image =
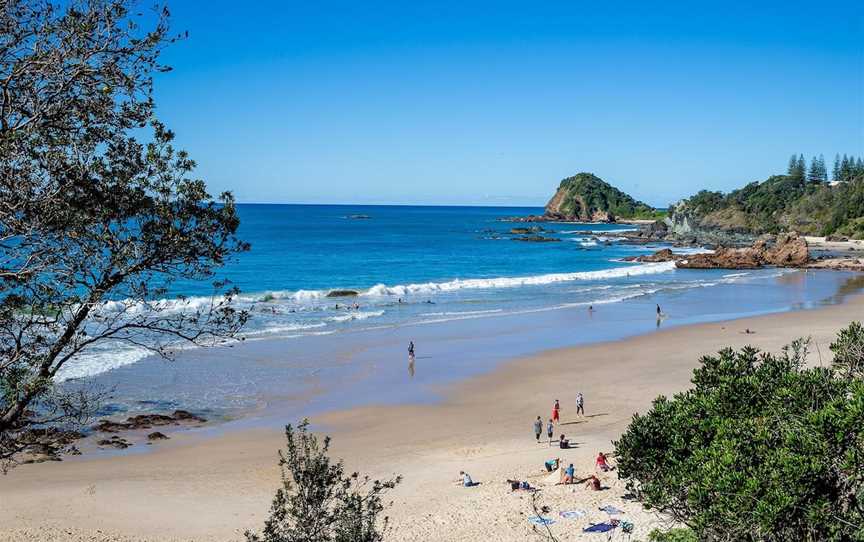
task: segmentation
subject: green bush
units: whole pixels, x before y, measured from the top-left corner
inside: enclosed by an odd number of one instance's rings
[[[279,462],[282,473],[282,487],[278,489],[271,506],[271,512],[261,533],[246,532],[247,542],[381,542],[388,528],[388,517],[379,518],[386,506],[382,499],[383,495],[401,481],[401,476],[387,481],[371,480],[356,473],[347,474],[341,461],[334,462],[328,457],[330,438],[326,437],[321,441],[308,431],[309,420],[305,420],[296,427],[286,426],[287,449],[279,452]]]
[[[831,541],[864,540],[864,381],[849,377],[842,366],[805,368],[806,346],[798,340],[777,356],[748,347],[736,352],[726,348],[714,356],[703,357],[691,380],[694,387],[671,398],[659,397],[646,415],[635,415],[628,429],[615,444],[620,475],[645,506],[666,514],[691,529],[698,540],[783,541]],[[832,346],[836,352],[857,352],[864,340],[859,324],[852,324]]]

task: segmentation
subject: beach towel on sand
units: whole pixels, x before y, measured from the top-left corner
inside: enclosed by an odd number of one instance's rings
[[[598,523],[600,524],[595,524],[583,529],[583,532],[606,532],[612,530],[616,526],[609,523]]]
[[[529,522],[536,525],[550,525],[555,523],[555,521],[549,518],[545,518],[540,516],[533,516],[528,518]]]
[[[600,511],[602,511],[606,512],[611,515],[615,514],[619,514],[623,513],[623,511],[613,506],[609,505],[603,505],[605,506],[599,508]]]
[[[569,511],[563,511],[559,512],[559,516],[563,518],[569,519],[585,517],[586,513],[584,510],[571,510]]]

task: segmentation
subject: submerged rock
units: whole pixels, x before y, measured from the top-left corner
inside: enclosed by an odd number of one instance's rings
[[[558,238],[546,237],[538,235],[528,235],[511,238],[515,241],[532,242],[537,243],[554,242],[558,242],[562,240]]]
[[[169,437],[163,433],[157,431],[149,434],[147,436],[148,441],[152,441],[165,440],[169,439]]]
[[[358,296],[359,292],[355,290],[340,289],[338,290],[332,290],[327,293],[326,297],[330,298],[339,297],[351,297]]]

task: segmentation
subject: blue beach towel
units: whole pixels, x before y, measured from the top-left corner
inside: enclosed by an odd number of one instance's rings
[[[529,522],[536,525],[550,525],[555,523],[555,521],[549,518],[545,518],[540,516],[533,516],[528,518]]]
[[[583,532],[599,532],[597,533],[606,532],[612,530],[616,527],[609,523],[598,523],[584,529],[583,528]]]

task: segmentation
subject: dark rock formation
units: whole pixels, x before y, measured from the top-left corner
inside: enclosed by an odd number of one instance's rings
[[[353,290],[340,289],[336,290],[332,290],[327,293],[326,297],[330,298],[339,297],[351,297],[358,296],[360,292]]]
[[[154,426],[158,426],[175,425],[182,422],[187,422],[202,423],[207,421],[203,418],[184,410],[176,410],[172,415],[150,414],[139,415],[127,418],[126,422],[118,422],[107,420],[101,420],[93,429],[100,432],[115,433],[130,430],[148,429]]]
[[[118,449],[125,449],[131,446],[131,443],[120,437],[115,435],[108,439],[99,440],[97,443],[98,446],[103,447],[112,447]]]
[[[562,240],[558,238],[546,237],[538,235],[528,235],[524,236],[514,237],[511,239],[515,241],[532,242],[537,243],[554,242],[558,242]]]
[[[148,441],[151,441],[166,440],[170,438],[166,435],[160,432],[156,431],[149,434],[147,436]]]
[[[670,261],[682,259],[683,256],[674,254],[671,249],[662,249],[650,255],[635,256],[624,258],[625,261],[631,261],[649,263],[653,263]]]

